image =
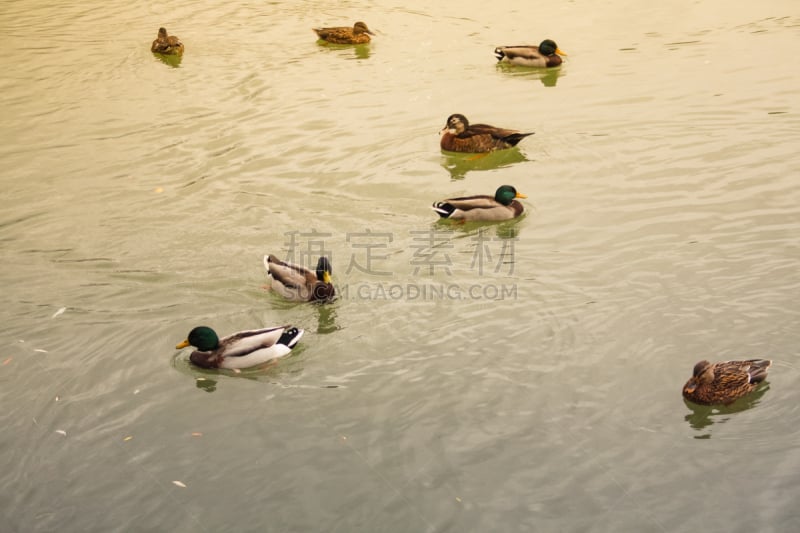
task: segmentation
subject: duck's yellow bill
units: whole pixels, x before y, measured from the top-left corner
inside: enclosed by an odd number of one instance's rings
[[[564,52],[558,48],[557,47],[555,53],[562,56],[567,56],[568,54]]]
[[[515,196],[515,198],[523,198],[523,199],[527,198],[527,195],[523,194],[524,193],[517,192]]]
[[[186,347],[190,345],[188,339],[176,345],[176,349],[181,349]]]

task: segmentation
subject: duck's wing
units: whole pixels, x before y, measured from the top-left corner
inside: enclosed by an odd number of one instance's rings
[[[239,357],[247,355],[257,350],[270,347],[276,344],[287,329],[292,326],[282,326],[243,331],[232,334],[221,339],[219,349],[224,357]]]
[[[500,46],[495,49],[495,54],[500,61],[504,58],[509,60],[518,59],[532,60],[545,59],[547,58],[539,52],[537,45],[516,45],[514,46]]]
[[[750,359],[752,360],[734,361],[729,361],[724,363],[720,363],[720,366],[730,373],[737,372],[746,375],[749,383],[759,383],[767,377],[767,372],[773,361],[762,359]]]
[[[495,139],[501,140],[510,144],[515,145],[526,136],[532,135],[535,133],[524,133],[517,130],[501,128],[485,124],[472,124],[458,137],[466,137],[473,136],[488,135]]]
[[[737,364],[732,364],[728,363],[718,363],[715,369],[715,379],[713,385],[716,389],[723,390],[729,390],[733,391],[747,388],[751,383],[751,377],[747,367]]]
[[[290,288],[300,288],[316,282],[316,274],[308,269],[303,267],[279,260],[278,258],[271,254],[264,257],[264,264],[271,276],[277,281],[283,285]]]
[[[462,197],[447,199],[437,203],[441,204],[445,203],[450,205],[457,209],[464,211],[475,209],[484,209],[496,207],[501,205],[492,196],[486,195],[476,195],[474,196]]]
[[[493,197],[485,195],[456,198],[435,202],[432,207],[441,217],[457,220],[492,221],[507,220],[519,215],[516,203],[521,209],[522,205],[515,201],[509,206],[505,206],[496,201]]]

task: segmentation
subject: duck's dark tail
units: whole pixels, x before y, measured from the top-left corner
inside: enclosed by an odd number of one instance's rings
[[[284,332],[281,336],[277,342],[277,344],[281,344],[286,346],[291,349],[299,341],[305,331],[293,326],[289,326]]]
[[[756,359],[748,361],[750,366],[748,371],[750,375],[750,383],[759,383],[766,379],[768,370],[772,364],[771,360]]]
[[[516,146],[520,141],[526,137],[534,134],[534,131],[529,133],[514,133],[503,138],[503,140],[512,146]]]
[[[498,61],[502,61],[505,57],[505,54],[502,48],[498,47],[494,49],[494,55],[495,55]]]
[[[448,218],[455,211],[455,207],[451,204],[446,202],[436,202],[432,204],[432,209],[442,218]]]

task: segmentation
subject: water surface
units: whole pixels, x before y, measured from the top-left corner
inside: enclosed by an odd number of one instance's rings
[[[794,2],[774,1],[731,8],[727,2],[674,2],[656,6],[616,0],[602,7],[583,1],[552,5],[546,18],[525,3],[495,10],[473,0],[458,5],[296,2],[109,6],[91,2],[69,7],[28,0],[6,5],[0,16],[4,47],[0,163],[4,206],[0,220],[6,305],[2,309],[2,503],[7,531],[793,531],[797,529],[798,409],[800,167],[796,60],[800,21]],[[194,325],[208,324],[221,333],[283,323],[299,324],[308,331],[293,355],[267,370],[217,374],[194,369],[174,347]],[[728,408],[701,408],[684,403],[679,391],[698,359],[773,358],[768,386]],[[291,304],[264,290],[263,254],[303,257],[330,253],[342,298],[328,306]],[[444,197],[492,192],[506,182],[528,195],[526,217],[506,224],[456,226],[437,223],[429,204]],[[475,120],[537,133],[512,151],[472,161],[440,153],[437,132],[455,111]],[[496,45],[539,41],[550,36],[570,55],[562,68],[546,72],[498,67],[491,52]],[[316,44],[311,26],[348,24],[363,19],[378,33],[369,47],[329,47]],[[166,64],[148,51],[159,25],[182,38],[187,54],[178,64]]]

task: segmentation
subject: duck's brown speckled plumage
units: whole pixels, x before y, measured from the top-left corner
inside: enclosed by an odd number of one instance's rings
[[[707,405],[728,404],[753,391],[767,376],[767,371],[771,365],[771,360],[753,359],[752,360],[730,361],[711,363],[705,360],[699,362],[695,365],[692,376],[683,387],[683,396],[688,400],[698,404]]]
[[[370,35],[375,35],[368,28],[364,22],[359,21],[355,23],[353,27],[339,27],[313,28],[313,31],[317,34],[320,39],[330,43],[341,44],[363,44],[371,42]]]
[[[162,27],[159,29],[157,39],[153,41],[151,48],[151,52],[167,55],[176,55],[181,56],[184,52],[184,44],[175,36],[169,36],[166,29]]]
[[[561,55],[568,55],[560,50],[554,41],[547,39],[537,45],[528,45],[502,46],[495,48],[495,55],[499,61],[504,61],[514,65],[529,67],[555,67],[561,65],[563,61]]]
[[[513,186],[503,184],[496,192],[495,196],[481,195],[453,198],[435,202],[431,207],[438,213],[440,217],[454,220],[475,221],[496,221],[509,220],[520,216],[524,210],[524,206],[514,198],[528,198],[524,194],[517,192]]]
[[[514,147],[524,138],[534,133],[523,133],[516,130],[506,129],[483,124],[470,124],[466,117],[460,114],[453,114],[448,117],[445,127],[441,130],[442,136],[440,142],[441,150],[466,153],[482,153]]]
[[[270,254],[264,257],[264,265],[272,279],[272,289],[288,299],[298,301],[316,301],[323,302],[332,301],[337,294],[331,281],[332,267],[327,257],[320,257],[315,271],[298,265],[282,261]]]

